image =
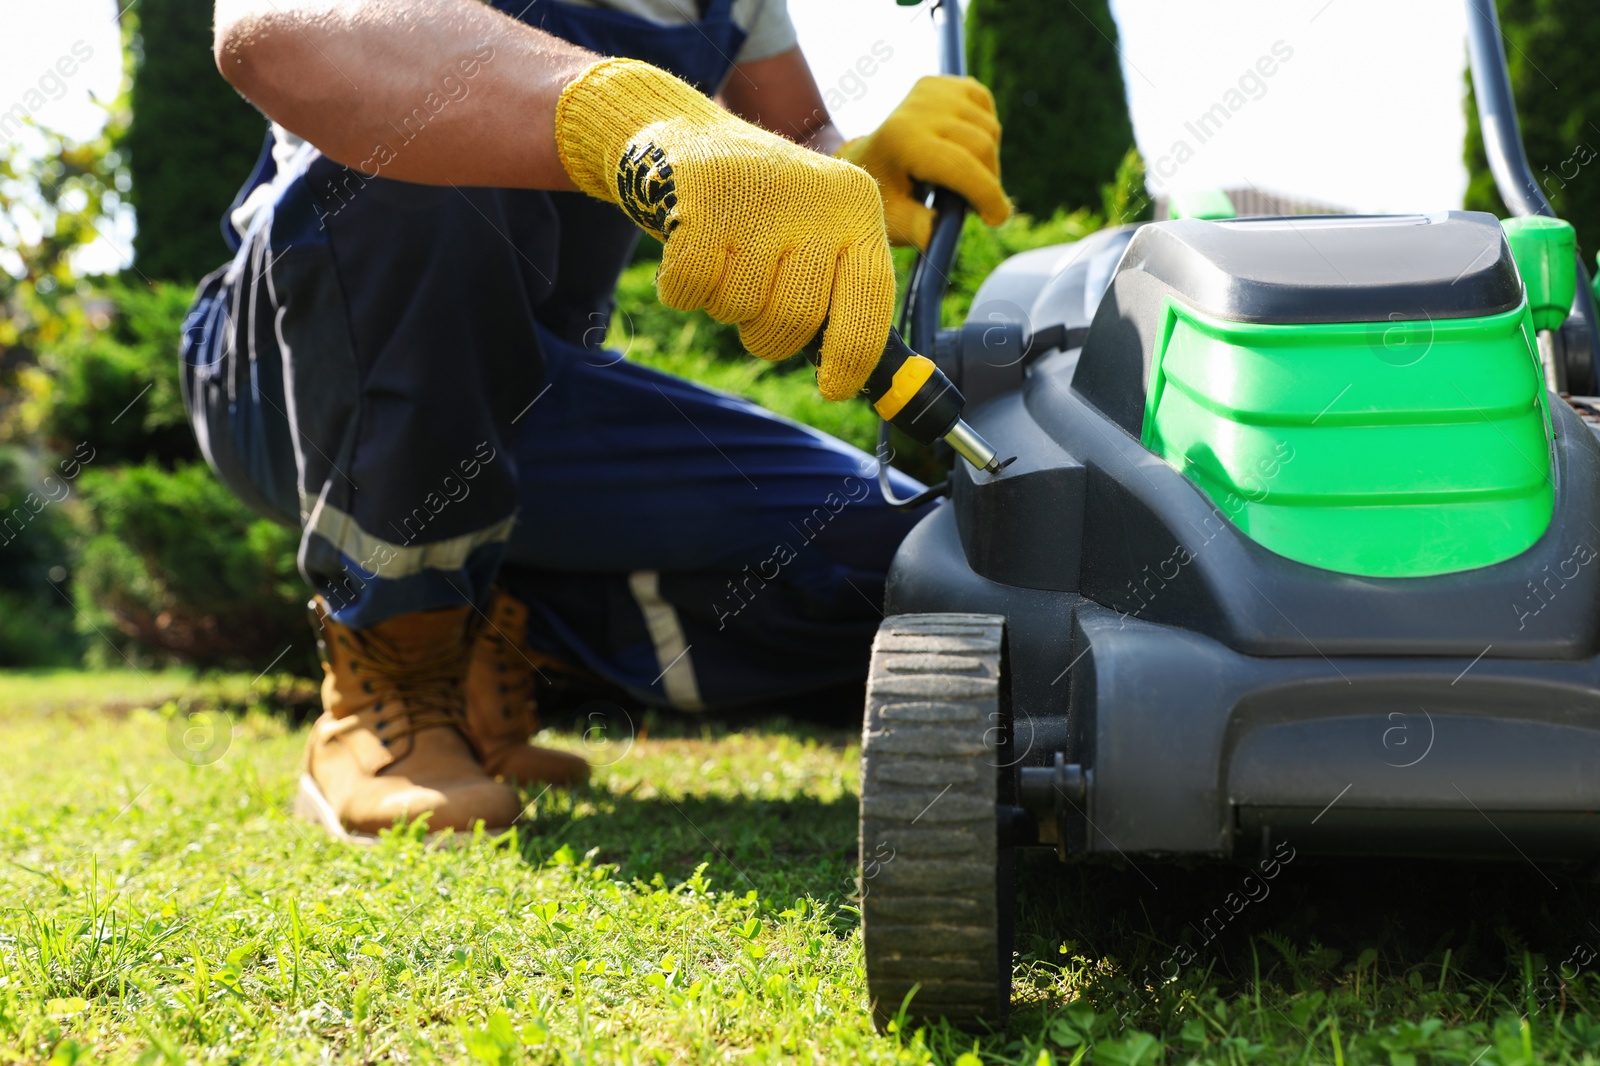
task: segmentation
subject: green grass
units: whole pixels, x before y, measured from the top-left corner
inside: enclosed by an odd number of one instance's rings
[[[311,682],[280,675],[251,679],[243,675],[213,674],[200,678],[190,671],[176,669],[154,672],[130,670],[49,669],[0,671],[0,728],[9,723],[5,712],[49,712],[83,710],[110,712],[130,710],[137,707],[158,708],[168,704],[197,707],[247,708],[254,705],[303,706],[316,695]]]
[[[1552,866],[1434,867],[1411,864],[1319,864],[1298,855],[1221,926],[1204,924],[1245,885],[1238,867],[1061,868],[1048,856],[1024,864],[1016,1016],[1008,1033],[976,1037],[941,1027],[879,1035],[869,1024],[853,893],[858,746],[852,733],[768,720],[737,733],[720,724],[645,719],[548,737],[601,763],[590,791],[536,796],[515,841],[433,850],[403,831],[366,850],[337,845],[287,815],[303,733],[255,705],[273,683],[159,674],[0,676],[0,1061],[642,1062],[1239,1063],[1592,1063],[1600,1061],[1600,956],[1600,891]]]

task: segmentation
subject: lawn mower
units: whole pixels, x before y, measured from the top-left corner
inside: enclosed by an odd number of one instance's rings
[[[996,472],[956,461],[949,496],[916,526],[895,556],[868,682],[861,785],[861,905],[868,983],[876,1014],[1002,1025],[1010,1000],[1013,859],[1024,848],[1052,848],[1063,861],[1269,861],[1287,854],[1430,856],[1535,864],[1600,857],[1600,473],[1594,300],[1568,224],[1553,218],[1522,152],[1493,2],[1468,0],[1471,67],[1490,165],[1513,219],[1456,210],[1427,215],[1228,218],[1225,204],[1166,221],[1114,226],[1078,242],[1015,255],[984,281],[964,327],[938,330],[939,298],[961,227],[962,205],[935,191],[936,232],[908,287],[904,331],[958,391],[967,434],[1016,462]],[[944,70],[961,70],[960,4],[942,0]]]

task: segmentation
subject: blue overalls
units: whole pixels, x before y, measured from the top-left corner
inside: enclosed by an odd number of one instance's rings
[[[639,234],[620,210],[577,193],[414,185],[340,166],[306,146],[281,171],[267,151],[240,196],[270,183],[273,205],[241,236],[235,260],[203,281],[183,336],[184,392],[203,453],[225,483],[260,514],[303,529],[297,564],[340,622],[360,629],[401,613],[485,602],[497,580],[530,606],[530,643],[586,667],[644,700],[689,709],[759,703],[862,678],[891,556],[917,517],[888,509],[875,491],[875,459],[826,435],[775,416],[750,403],[631,363],[602,347],[615,284]],[[666,27],[626,14],[541,0],[494,0],[508,14],[596,52],[645,59],[712,93],[726,76],[745,34],[730,18],[731,0],[709,0],[700,23]],[[895,474],[900,493],[916,486]]]

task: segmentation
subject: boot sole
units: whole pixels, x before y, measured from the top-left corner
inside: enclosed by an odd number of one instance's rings
[[[310,774],[301,775],[293,810],[295,817],[318,824],[333,837],[347,843],[369,846],[377,843],[378,838],[374,835],[362,833],[353,833],[344,827],[336,812]]]
[[[346,828],[310,773],[302,773],[292,813],[297,817],[319,825],[332,836],[342,842],[362,846],[372,846],[379,842],[378,835],[351,831]],[[450,829],[427,833],[423,839],[427,847],[459,848],[471,845],[474,834]],[[487,835],[496,836],[505,832],[506,828],[484,830]]]

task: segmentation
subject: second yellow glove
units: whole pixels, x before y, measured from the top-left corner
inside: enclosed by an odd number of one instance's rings
[[[678,309],[702,308],[720,321],[738,324],[744,346],[765,359],[783,359],[800,350],[827,320],[818,369],[819,390],[832,401],[856,395],[881,356],[893,311],[895,282],[879,193],[872,177],[859,168],[809,150],[734,117],[682,81],[646,63],[610,58],[592,66],[564,90],[556,112],[556,141],[562,163],[575,184],[586,193],[621,206],[638,225],[665,243],[656,287],[662,303]]]
[[[999,148],[1001,129],[990,91],[974,79],[943,76],[923,77],[874,133],[847,142],[837,154],[869,171],[881,186],[888,231],[893,242],[927,250],[933,212],[912,195],[915,182],[924,182],[947,188],[961,195],[990,226],[1007,220],[1012,209],[999,180]]]

